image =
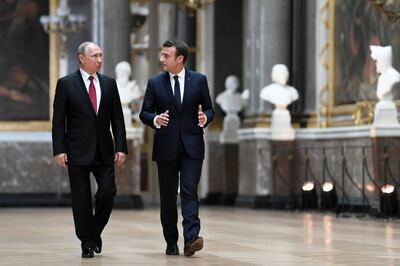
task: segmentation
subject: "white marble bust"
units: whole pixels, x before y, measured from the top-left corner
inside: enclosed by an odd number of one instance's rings
[[[392,46],[380,46],[370,45],[371,54],[371,58],[376,61],[376,71],[380,75],[378,79],[377,90],[377,96],[379,100],[385,100],[392,101],[393,97],[392,90],[394,84],[400,81],[400,73],[392,67]]]
[[[277,64],[273,66],[271,76],[273,83],[263,88],[260,93],[260,97],[264,100],[270,102],[275,105],[276,109],[286,109],[289,104],[298,99],[299,96],[297,90],[293,87],[286,85],[289,77],[289,73],[287,67],[283,64]]]
[[[238,77],[233,75],[229,75],[225,80],[225,90],[216,97],[216,102],[226,114],[224,118],[223,125],[222,139],[227,140],[222,142],[236,142],[237,136],[237,131],[240,126],[240,120],[238,114],[246,104],[249,97],[249,91],[244,89],[243,93],[238,93],[237,90],[240,84]]]
[[[232,113],[236,114],[241,111],[246,102],[244,101],[247,100],[242,98],[242,94],[237,92],[237,90],[239,86],[239,78],[233,75],[231,75],[226,78],[225,83],[225,90],[216,97],[216,101],[223,111],[228,114],[232,114]]]
[[[294,140],[294,131],[291,125],[291,119],[289,111],[287,110],[287,106],[294,101],[298,99],[299,96],[297,90],[293,87],[286,85],[289,77],[289,72],[287,68],[284,64],[277,64],[273,66],[271,76],[273,83],[263,88],[260,92],[260,98],[271,103],[275,105],[275,108],[272,113],[271,118],[271,139],[276,140]]]
[[[143,94],[136,82],[136,81],[129,79],[131,74],[131,67],[129,63],[125,61],[122,61],[117,64],[115,68],[117,86],[124,114],[125,122],[126,127],[132,127],[132,112],[129,105],[132,101],[142,99]]]
[[[117,64],[115,68],[117,87],[118,85],[118,91],[120,96],[121,102],[124,107],[124,105],[126,106],[131,102],[136,99],[139,99],[142,95],[141,91],[135,80],[129,80],[131,73],[131,67],[129,63],[125,61],[122,61]]]
[[[394,85],[400,81],[400,74],[397,70],[392,67],[392,46],[380,46],[370,45],[371,57],[376,63],[376,70],[379,75],[377,86],[377,97],[380,101],[375,105],[373,126],[378,127],[399,127],[400,125],[397,118],[397,109],[395,104],[393,101],[393,96],[392,89]]]

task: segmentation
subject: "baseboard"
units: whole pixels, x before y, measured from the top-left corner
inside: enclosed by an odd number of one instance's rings
[[[70,194],[42,193],[0,193],[0,207],[60,207],[71,206],[71,198]],[[143,201],[140,195],[116,195],[114,202],[114,209],[143,209],[144,206]]]
[[[114,208],[117,209],[143,209],[144,207],[144,205],[142,197],[139,195],[117,195],[114,201]]]
[[[43,193],[0,193],[0,207],[56,207],[71,206],[71,199],[70,194]]]
[[[202,199],[201,200],[201,204],[204,205],[219,205],[221,201],[222,193],[207,193],[206,197]]]
[[[237,194],[236,193],[234,194],[222,194],[220,202],[221,205],[226,206],[235,206]]]

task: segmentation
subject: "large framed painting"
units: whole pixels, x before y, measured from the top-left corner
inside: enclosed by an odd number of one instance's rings
[[[330,54],[329,75],[329,102],[331,113],[340,115],[343,114],[351,114],[355,107],[355,104],[361,102],[373,102],[377,101],[376,92],[376,87],[377,77],[375,63],[370,56],[369,45],[380,45],[384,46],[391,45],[393,49],[393,64],[396,69],[400,70],[400,23],[390,22],[387,16],[374,5],[372,1],[362,0],[330,0],[330,21],[329,28],[330,32],[329,39]],[[385,0],[383,6],[400,11],[400,1]],[[399,99],[399,93],[394,90],[396,98]]]
[[[49,15],[56,5],[56,0],[47,1],[39,0],[0,0],[0,34],[1,38],[0,45],[0,130],[48,130],[50,127],[50,98],[52,98],[50,75],[50,39],[54,38],[45,32],[40,22],[40,16],[45,15]]]

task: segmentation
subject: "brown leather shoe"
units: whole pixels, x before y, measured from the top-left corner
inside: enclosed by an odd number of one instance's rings
[[[192,240],[185,244],[184,251],[184,255],[187,256],[193,256],[195,252],[200,251],[203,247],[203,238],[201,237],[197,237],[193,239]]]

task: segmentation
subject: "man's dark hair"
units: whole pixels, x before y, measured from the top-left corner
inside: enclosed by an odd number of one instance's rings
[[[174,40],[168,40],[163,43],[163,47],[175,47],[176,49],[176,57],[177,57],[181,55],[184,57],[183,62],[184,65],[188,57],[188,47],[187,45],[184,41],[177,39]]]

